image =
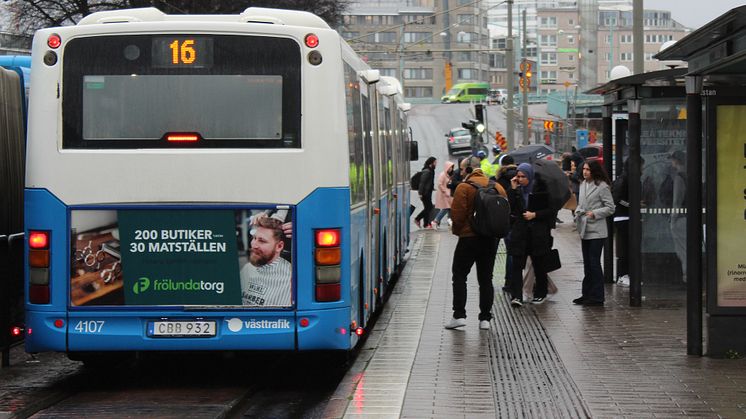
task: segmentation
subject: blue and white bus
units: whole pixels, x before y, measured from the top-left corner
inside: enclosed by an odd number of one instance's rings
[[[409,158],[416,158],[416,144],[407,138],[407,103],[403,103],[400,83],[369,68],[337,33],[318,17],[305,12],[251,8],[238,15],[167,15],[154,8],[93,13],[74,26],[38,30],[33,43],[25,199],[27,309],[25,335],[28,352],[59,351],[84,360],[107,353],[182,350],[349,350],[355,347],[402,265],[409,238]]]

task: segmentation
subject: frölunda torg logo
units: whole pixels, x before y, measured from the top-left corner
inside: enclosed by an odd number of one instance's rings
[[[153,286],[152,291],[157,292],[178,292],[187,291],[194,292],[211,291],[221,295],[224,291],[224,282],[211,282],[199,280],[175,281],[171,279],[157,279],[152,281]],[[140,293],[144,293],[150,289],[151,281],[148,277],[140,277],[133,285],[133,291],[135,295],[139,295]]]
[[[133,286],[133,290],[134,294],[138,295],[140,292],[144,292],[148,290],[150,286],[150,279],[146,277],[141,277],[135,282]]]

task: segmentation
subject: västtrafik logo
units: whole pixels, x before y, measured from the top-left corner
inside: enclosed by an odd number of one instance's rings
[[[135,282],[133,286],[133,290],[134,294],[138,295],[139,293],[144,292],[148,290],[150,286],[150,279],[146,277],[141,277]]]

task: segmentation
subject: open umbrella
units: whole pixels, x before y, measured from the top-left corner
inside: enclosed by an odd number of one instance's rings
[[[527,145],[511,151],[507,153],[513,157],[515,164],[526,163],[533,163],[541,159],[550,158],[554,153],[554,149],[549,146],[541,144],[534,144],[530,145]]]
[[[566,175],[554,161],[540,159],[533,162],[533,167],[537,181],[545,183],[549,197],[549,207],[558,212],[570,198],[571,194],[569,187],[569,181]]]

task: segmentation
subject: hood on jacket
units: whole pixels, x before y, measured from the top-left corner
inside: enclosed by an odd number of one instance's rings
[[[451,168],[455,166],[455,164],[454,163],[450,161],[446,161],[444,165],[444,173],[448,174],[448,173]]]
[[[516,171],[517,173],[517,165],[513,164],[509,165],[501,166],[496,177],[499,179],[505,177],[506,177],[510,180],[513,176],[514,178]]]

